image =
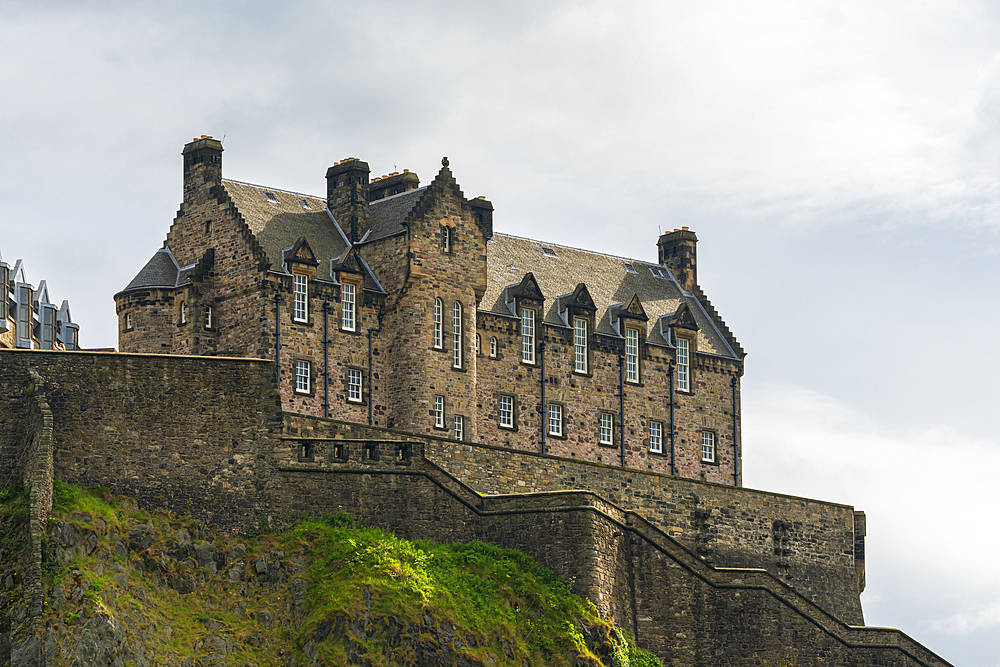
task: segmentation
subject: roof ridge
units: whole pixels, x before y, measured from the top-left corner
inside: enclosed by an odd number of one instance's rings
[[[580,248],[572,246],[533,239],[512,234],[496,232],[494,236],[513,238],[528,241],[545,245],[547,247],[562,248],[579,252],[611,258],[629,262],[636,262],[650,266],[657,267],[663,266],[660,264],[646,260],[614,255],[597,251]]]
[[[301,196],[319,200],[326,201],[325,197],[318,196],[274,187],[226,178],[222,178],[223,183],[229,182],[261,189],[288,194]]]

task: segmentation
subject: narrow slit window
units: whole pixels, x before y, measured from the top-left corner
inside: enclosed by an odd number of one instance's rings
[[[496,358],[497,354],[497,341],[496,337],[491,337],[490,342],[490,358]]]
[[[204,323],[205,329],[211,329],[213,326],[213,311],[212,306],[206,305],[204,309],[204,315],[205,319]]]
[[[342,316],[341,329],[348,331],[355,331],[356,321],[355,300],[356,302],[356,286],[350,283],[344,283],[342,287]]]
[[[181,301],[180,306],[179,323],[183,325],[187,323],[187,309],[186,302]]]
[[[295,321],[304,322],[308,321],[308,276],[301,274],[294,274],[293,278],[294,284],[294,308],[293,317]]]

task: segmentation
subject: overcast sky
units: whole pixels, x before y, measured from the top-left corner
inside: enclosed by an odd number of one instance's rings
[[[75,2],[0,3],[0,253],[7,262],[23,257],[30,282],[47,279],[53,302],[69,299],[85,347],[117,346],[113,294],[123,288],[162,243],[181,199],[181,146],[202,133],[225,138],[224,173],[228,177],[322,196],[326,167],[349,155],[369,161],[374,176],[409,167],[429,182],[445,154],[466,196],[486,195],[495,205],[495,230],[655,262],[657,232],[689,225],[699,236],[699,281],[748,352],[743,387],[745,485],[850,504],[868,512],[867,590],[862,596],[867,624],[898,627],[959,666],[1000,666],[1000,533],[998,523],[1000,333],[1000,6],[973,2],[520,2]]]

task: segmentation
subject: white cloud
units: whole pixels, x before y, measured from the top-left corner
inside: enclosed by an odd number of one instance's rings
[[[945,619],[933,621],[933,627],[941,632],[954,635],[966,635],[978,631],[1000,629],[1000,600],[972,610],[957,612]]]

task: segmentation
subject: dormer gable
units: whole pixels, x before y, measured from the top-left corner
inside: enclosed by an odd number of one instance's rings
[[[698,331],[700,328],[691,311],[687,304],[682,302],[674,312],[669,314],[664,315],[659,318],[660,332],[662,336],[669,344],[673,345],[676,338],[676,330],[682,330],[693,333]]]
[[[569,325],[573,316],[584,315],[592,316],[596,313],[597,308],[591,295],[584,282],[577,284],[573,292],[557,297],[557,309],[560,317],[566,325]]]
[[[527,272],[519,283],[510,285],[505,290],[505,300],[508,307],[513,314],[517,315],[520,311],[523,304],[542,306],[544,304],[545,298],[536,280],[531,272]]]
[[[346,273],[364,276],[367,272],[361,258],[358,254],[356,248],[352,247],[347,249],[341,257],[331,260],[331,275],[335,277],[339,273]]]
[[[34,296],[34,303],[36,310],[42,305],[51,304],[48,292],[46,280],[41,280]]]
[[[291,272],[294,265],[314,268],[318,266],[318,262],[308,242],[305,237],[299,237],[295,243],[289,248],[282,251],[282,259],[286,272]]]
[[[624,329],[621,323],[625,320],[631,320],[637,322],[647,322],[649,318],[646,313],[637,294],[634,294],[629,301],[610,306],[609,311],[609,322],[612,327],[619,336],[623,336]]]

